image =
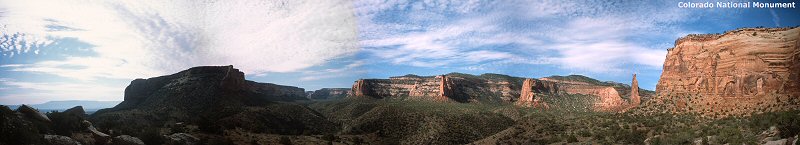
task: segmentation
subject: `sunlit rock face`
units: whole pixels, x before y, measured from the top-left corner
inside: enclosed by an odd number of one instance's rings
[[[800,75],[800,51],[799,42],[800,28],[747,28],[730,31],[720,34],[689,35],[676,40],[674,47],[669,49],[663,68],[663,72],[656,88],[658,96],[653,104],[665,104],[669,110],[676,112],[694,112],[708,115],[717,114],[721,116],[736,115],[747,115],[754,112],[760,112],[793,109],[797,109],[800,102]]]
[[[459,102],[502,102],[509,103],[515,101],[519,95],[520,78],[494,74],[486,74],[479,76],[474,76],[465,74],[451,73],[452,74],[433,76],[424,76],[408,75],[396,77],[392,77],[388,79],[362,79],[355,82],[352,89],[354,97],[382,98],[395,97],[406,97],[412,99],[417,99],[439,101],[446,102],[450,101]],[[494,79],[493,76],[501,76]]]
[[[324,88],[314,91],[306,96],[310,99],[340,99],[352,94],[351,89],[352,88]]]
[[[389,79],[364,79],[356,81],[352,89],[355,97],[371,97],[376,98],[399,97],[407,97],[417,99],[440,101],[451,101],[450,97],[453,97],[453,83],[451,79],[444,75],[432,77],[426,77],[411,75],[405,75],[407,76],[393,77]]]
[[[493,74],[473,75],[452,73],[447,75],[431,76],[422,76],[410,75],[394,77],[387,79],[363,79],[355,81],[352,88],[352,98],[402,98],[428,100],[445,102],[478,103],[507,103],[522,107],[547,108],[555,104],[545,101],[547,97],[561,97],[570,94],[581,94],[591,96],[590,105],[585,107],[598,111],[622,111],[638,104],[640,97],[638,90],[634,91],[628,86],[624,84],[611,82],[602,82],[583,76],[548,77],[539,79],[515,77],[505,75]],[[631,103],[621,97],[636,94],[631,97]]]
[[[537,97],[536,93],[540,94],[545,93],[556,94],[558,89],[557,86],[554,82],[544,81],[529,78],[524,81],[520,92],[520,96],[518,101],[516,101],[515,105],[525,107],[549,109],[549,104],[541,100],[541,97]]]

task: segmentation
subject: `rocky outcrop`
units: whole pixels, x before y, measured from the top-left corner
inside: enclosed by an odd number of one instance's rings
[[[545,102],[541,101],[542,98],[536,97],[536,93],[549,93],[553,94],[557,93],[557,88],[555,83],[547,81],[542,81],[528,78],[523,81],[523,83],[518,101],[516,101],[515,105],[520,106],[526,107],[541,108],[548,109],[550,105]]]
[[[304,89],[296,87],[279,85],[268,83],[262,83],[245,80],[244,73],[230,66],[201,66],[191,68],[174,74],[146,79],[136,79],[125,89],[124,100],[118,105],[112,108],[99,110],[90,117],[97,127],[115,126],[119,124],[124,124],[132,126],[161,126],[170,121],[185,122],[196,125],[202,122],[212,122],[227,114],[241,112],[245,107],[254,106],[260,106],[283,101],[307,100]]]
[[[652,103],[663,105],[673,112],[694,112],[706,115],[718,114],[722,116],[733,115],[746,115],[755,112],[796,109],[800,107],[800,41],[800,28],[747,28],[730,31],[722,34],[688,35],[677,40],[674,47],[669,49],[665,60],[661,77],[656,87],[659,97]]]
[[[631,86],[630,101],[630,106],[633,107],[639,106],[641,102],[641,98],[639,94],[638,80],[636,78],[636,74],[633,74],[633,77],[631,82]]]
[[[245,80],[244,73],[230,66],[202,66],[188,69],[175,74],[145,79],[139,79],[133,80],[129,86],[125,88],[124,101],[113,108],[116,109],[126,109],[144,106],[157,105],[164,102],[175,103],[169,105],[190,106],[197,106],[197,104],[187,104],[176,101],[181,99],[210,101],[217,100],[237,99],[237,97],[244,97],[239,99],[252,99],[256,102],[271,101],[284,101],[301,100],[305,99],[304,89],[296,87],[279,85],[268,83],[261,83]]]
[[[56,135],[43,135],[44,139],[50,144],[57,145],[81,145],[81,143],[71,138],[66,136]]]
[[[82,120],[82,125],[85,126],[88,131],[94,136],[98,138],[109,138],[110,136],[108,134],[101,132],[92,125],[92,123],[86,120],[84,120],[83,122]]]
[[[41,121],[47,122],[51,122],[51,121],[46,115],[31,107],[23,104],[16,110],[19,112],[23,114],[28,117]]]
[[[121,136],[114,137],[112,141],[111,145],[145,145],[143,141],[138,138],[127,135],[119,135]]]
[[[357,80],[352,87],[353,96],[360,97],[372,96],[374,95],[370,93],[366,81],[362,79],[358,80]]]
[[[175,133],[168,136],[166,136],[168,140],[167,141],[165,144],[170,145],[195,145],[200,143],[200,139],[196,137],[186,133]]]
[[[416,99],[439,101],[472,102],[482,101],[501,102],[512,102],[518,97],[520,84],[516,83],[522,79],[503,75],[497,78],[492,78],[500,75],[494,74],[486,74],[479,76],[475,76],[466,74],[452,73],[451,74],[434,76],[422,76],[410,75],[395,77],[391,77],[388,79],[362,79],[355,82],[352,88],[354,97],[362,97],[367,96],[371,98],[404,97]]]
[[[310,99],[339,99],[344,98],[349,95],[353,93],[351,93],[351,88],[323,88],[318,90],[314,91],[308,95],[309,100]]]

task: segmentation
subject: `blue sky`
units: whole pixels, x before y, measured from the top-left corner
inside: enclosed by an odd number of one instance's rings
[[[783,27],[800,25],[799,9],[700,9],[678,8],[677,1],[634,1],[624,2],[586,1],[520,1],[444,0],[440,1],[366,0],[299,1],[295,0],[260,1],[134,1],[90,2],[78,1],[0,0],[0,104],[39,103],[55,100],[122,100],[124,88],[132,79],[161,76],[199,65],[233,65],[245,72],[250,80],[302,87],[311,90],[328,87],[349,87],[358,78],[385,78],[407,74],[436,75],[457,72],[475,74],[496,73],[535,78],[557,75],[581,74],[605,81],[630,83],[631,73],[637,73],[642,88],[653,90],[658,80],[666,51],[679,37],[694,33],[718,33],[743,27]]]

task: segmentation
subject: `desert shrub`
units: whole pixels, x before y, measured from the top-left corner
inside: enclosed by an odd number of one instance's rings
[[[567,142],[569,143],[578,142],[578,141],[577,137],[573,135],[569,135],[567,138]]]
[[[750,127],[756,130],[765,130],[772,126],[776,126],[781,133],[781,138],[787,138],[796,135],[800,132],[800,115],[797,115],[800,111],[790,111],[774,112],[766,113],[755,115],[749,118]]]

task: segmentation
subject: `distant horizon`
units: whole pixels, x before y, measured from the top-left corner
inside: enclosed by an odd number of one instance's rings
[[[714,34],[742,28],[800,26],[800,9],[734,8],[681,8],[674,0],[658,1],[611,2],[593,0],[585,1],[413,1],[334,0],[318,2],[300,1],[261,1],[177,2],[98,1],[90,2],[68,0],[60,1],[27,0],[23,1],[0,1],[0,33],[0,104],[42,103],[55,100],[123,100],[125,87],[135,78],[149,78],[172,74],[195,66],[214,65],[233,65],[245,73],[248,80],[299,87],[311,91],[323,88],[348,88],[359,78],[386,78],[408,74],[425,75],[438,75],[456,72],[476,75],[491,73],[530,78],[554,76],[582,75],[599,80],[629,84],[633,73],[637,74],[640,88],[654,91],[661,74],[668,49],[673,47],[675,40],[689,34]]]

